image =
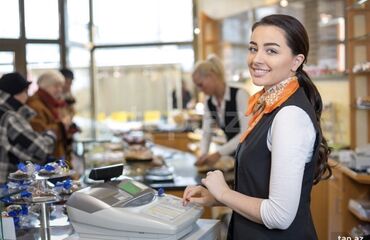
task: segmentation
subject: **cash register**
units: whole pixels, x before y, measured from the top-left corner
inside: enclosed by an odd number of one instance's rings
[[[196,222],[203,212],[203,207],[192,204],[183,207],[181,198],[170,195],[159,193],[155,190],[139,182],[129,179],[124,179],[119,181],[109,181],[91,186],[73,193],[67,201],[66,206],[69,218],[73,227],[78,234],[80,239],[167,239],[165,240],[179,239],[191,232]]]

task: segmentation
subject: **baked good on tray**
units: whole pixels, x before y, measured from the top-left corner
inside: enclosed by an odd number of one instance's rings
[[[151,161],[153,158],[153,154],[151,150],[144,146],[138,145],[131,145],[133,146],[129,146],[125,151],[125,157],[126,161]]]
[[[9,179],[16,180],[26,180],[30,178],[31,176],[27,174],[27,173],[20,170],[16,170],[18,171],[9,174]]]
[[[235,160],[233,158],[229,157],[223,157],[217,161],[214,165],[207,165],[197,166],[197,170],[202,173],[215,170],[220,170],[224,172],[230,171],[234,169]]]
[[[56,200],[57,198],[56,194],[47,191],[43,191],[39,189],[35,189],[32,193],[31,201],[34,202],[52,201]]]
[[[41,169],[38,174],[40,176],[48,176],[46,177],[54,175],[57,173],[54,171],[48,171],[45,169]]]

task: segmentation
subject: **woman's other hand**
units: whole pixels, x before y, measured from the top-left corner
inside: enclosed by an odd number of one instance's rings
[[[202,184],[207,187],[208,190],[218,202],[223,203],[222,198],[224,194],[231,190],[227,184],[224,177],[223,173],[219,170],[214,170],[216,171],[211,171],[207,172],[207,176],[201,180]]]
[[[188,186],[185,190],[183,196],[183,205],[185,206],[189,203],[194,203],[199,204],[203,206],[212,206],[216,204],[217,202],[216,200],[208,190],[202,186]]]

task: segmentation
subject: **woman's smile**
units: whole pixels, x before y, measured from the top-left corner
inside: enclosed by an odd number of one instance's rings
[[[269,69],[258,67],[252,67],[251,70],[252,68],[252,73],[253,77],[262,77],[269,73],[270,71]]]

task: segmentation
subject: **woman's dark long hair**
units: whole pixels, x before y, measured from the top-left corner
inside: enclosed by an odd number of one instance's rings
[[[274,26],[284,30],[287,43],[291,50],[293,55],[303,54],[305,58],[304,62],[299,67],[296,72],[296,75],[298,79],[299,85],[303,88],[306,95],[313,107],[316,114],[316,119],[319,129],[320,140],[319,152],[319,156],[315,171],[314,184],[318,183],[320,180],[327,179],[331,176],[332,172],[330,167],[328,164],[328,156],[330,153],[330,149],[325,138],[323,136],[320,121],[323,105],[319,92],[308,75],[303,69],[303,64],[307,62],[307,58],[309,50],[309,41],[307,33],[303,25],[295,18],[291,16],[279,14],[273,14],[275,15],[270,15],[263,18],[252,26],[252,31],[259,26]]]

